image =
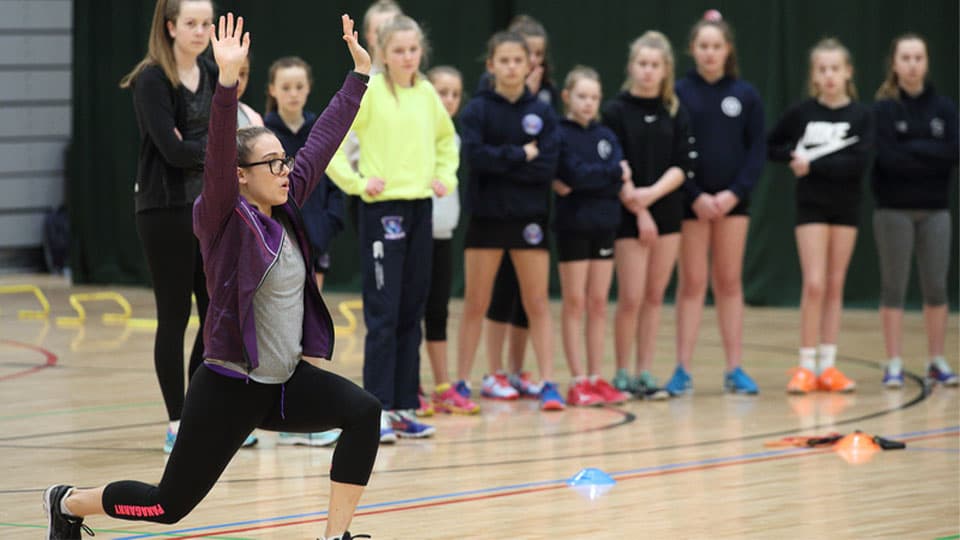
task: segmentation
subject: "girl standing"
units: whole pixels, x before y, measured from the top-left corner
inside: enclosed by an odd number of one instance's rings
[[[446,413],[477,414],[481,408],[475,403],[458,393],[451,384],[447,364],[447,331],[448,309],[452,279],[452,237],[460,216],[460,202],[458,189],[454,188],[452,192],[442,197],[433,196],[433,240],[431,280],[424,317],[426,344],[435,386],[430,402],[435,409]],[[450,66],[437,66],[428,71],[427,77],[435,89],[445,109],[452,119],[457,115],[461,102],[463,89],[462,76],[458,70]],[[461,145],[459,136],[454,136],[458,153]],[[417,414],[422,414],[423,405]]]
[[[617,370],[614,380],[616,388],[636,393],[638,397],[661,399],[668,397],[667,392],[660,388],[650,371],[654,357],[659,318],[665,291],[673,271],[681,241],[680,233],[683,214],[683,194],[677,189],[685,182],[692,182],[695,158],[688,116],[674,92],[674,59],[671,44],[661,32],[648,31],[630,45],[624,90],[604,107],[603,117],[622,143],[633,181],[625,185],[620,212],[622,216],[615,247],[618,288],[615,334]],[[636,343],[636,377],[631,378],[627,372],[628,360],[634,340]]]
[[[850,52],[837,40],[830,37],[817,43],[810,52],[809,98],[786,111],[768,138],[770,160],[787,162],[796,177],[797,220],[796,237],[803,278],[803,291],[801,303],[801,342],[799,364],[787,386],[787,392],[802,394],[815,390],[847,392],[855,389],[855,383],[834,366],[842,310],[843,290],[847,269],[855,243],[859,221],[861,181],[869,162],[868,158],[873,144],[873,120],[870,108],[857,102]]]
[[[493,283],[505,251],[516,269],[523,306],[530,320],[531,335],[543,382],[540,400],[543,410],[562,410],[564,403],[553,380],[553,345],[548,293],[549,257],[546,224],[549,210],[548,197],[559,153],[556,119],[550,107],[532,95],[525,83],[530,67],[530,52],[522,35],[510,32],[499,32],[488,43],[487,69],[494,77],[494,89],[481,91],[469,102],[461,116],[462,134],[466,158],[470,163],[469,206],[472,214],[465,241],[465,291],[464,309],[458,344],[458,379],[468,380],[481,333],[482,319],[490,303]]]
[[[211,316],[204,328],[207,358],[191,382],[184,406],[183,424],[159,484],[120,480],[93,489],[57,484],[44,491],[43,501],[48,517],[47,538],[80,540],[85,517],[102,513],[118,519],[174,524],[186,516],[211,490],[248,433],[256,426],[273,430],[315,431],[332,427],[343,427],[343,435],[333,455],[328,519],[323,539],[350,540],[348,527],[372,469],[377,451],[377,400],[346,379],[302,361],[303,354],[330,358],[334,339],[332,322],[302,253],[309,249],[297,208],[320,181],[322,170],[341,142],[359,106],[371,60],[357,42],[350,17],[342,16],[344,36],[356,65],[314,128],[295,168],[276,137],[260,126],[237,131],[237,82],[239,70],[250,43],[249,34],[243,34],[243,19],[221,17],[212,48],[220,71],[212,102],[203,189],[193,209],[194,229],[200,241],[211,297]]]
[[[665,389],[673,396],[693,390],[693,382],[689,372],[701,320],[709,275],[716,307],[716,312],[726,360],[726,369],[723,381],[726,391],[756,395],[758,387],[742,368],[742,337],[744,304],[742,286],[742,263],[749,223],[749,196],[761,173],[766,156],[763,105],[759,95],[751,84],[739,78],[733,31],[712,9],[705,18],[694,25],[689,35],[689,48],[697,67],[677,82],[676,93],[690,114],[692,138],[698,157],[691,181],[683,183],[686,199],[679,259],[679,276],[676,305],[677,317],[677,366]]]
[[[316,114],[304,109],[313,83],[311,66],[298,57],[286,57],[276,60],[271,66],[268,73],[268,81],[265,125],[277,135],[289,156],[295,156],[305,143],[312,127],[317,118]],[[313,192],[303,208],[304,218],[312,248],[315,278],[322,291],[325,274],[330,268],[329,246],[335,236],[343,229],[344,207],[344,195],[325,175],[321,185]]]
[[[496,399],[537,398],[541,387],[533,381],[529,372],[522,370],[529,336],[529,322],[520,300],[519,283],[510,257],[504,257],[494,283],[491,301],[486,316],[485,348],[490,369],[489,375],[484,378],[482,392],[485,397]],[[507,30],[522,35],[530,52],[531,69],[526,78],[526,87],[535,97],[556,110],[560,104],[559,93],[552,80],[548,53],[549,40],[544,26],[534,18],[520,13],[511,22]],[[478,87],[482,90],[492,88],[493,83],[492,76],[488,71],[481,76]],[[470,392],[467,381],[463,381],[458,386],[461,392],[469,396]],[[503,353],[505,341],[507,350],[508,372],[504,372]]]
[[[554,188],[557,195],[553,226],[557,234],[558,264],[563,297],[562,333],[567,362],[573,378],[568,390],[567,402],[573,405],[613,404],[625,402],[628,395],[618,391],[600,376],[603,357],[608,296],[613,272],[614,240],[620,217],[618,197],[626,182],[631,182],[630,171],[617,138],[609,128],[597,122],[601,93],[600,77],[592,68],[577,66],[567,75],[562,94],[568,116],[560,122],[561,153]],[[587,316],[586,330],[588,377],[584,373],[581,356],[584,311]]]
[[[135,187],[136,225],[152,280],[157,314],[157,327],[154,346],[154,364],[169,421],[163,448],[167,454],[171,451],[178,433],[184,397],[184,338],[191,311],[191,295],[195,296],[201,327],[205,322],[208,300],[198,244],[191,228],[191,206],[202,189],[204,153],[210,105],[216,81],[216,65],[200,56],[208,48],[214,13],[211,0],[158,0],[153,14],[147,56],[120,81],[121,88],[131,87],[141,140]],[[197,332],[189,361],[188,378],[192,376],[201,363],[204,347],[202,333]]]
[[[948,311],[947,282],[952,228],[949,210],[950,173],[958,161],[958,118],[956,105],[948,98],[938,94],[928,79],[928,48],[925,40],[917,34],[906,34],[895,38],[891,46],[887,76],[877,93],[874,107],[877,151],[873,171],[873,189],[877,208],[873,218],[882,282],[880,311],[888,360],[883,380],[885,386],[895,388],[903,386],[902,359],[902,332],[903,306],[910,270],[911,253],[916,246],[917,269],[923,296],[923,308],[929,355],[928,378],[946,385],[957,386],[958,378],[944,358]]]
[[[383,407],[381,441],[393,442],[398,437],[425,437],[433,435],[435,428],[417,422],[414,412],[419,406],[418,391],[420,361],[421,327],[429,288],[432,247],[432,195],[443,197],[456,188],[458,160],[453,123],[434,89],[419,71],[425,44],[423,32],[413,19],[399,14],[384,24],[377,37],[383,55],[384,71],[371,78],[369,90],[352,128],[362,149],[358,172],[352,169],[344,152],[339,150],[327,173],[347,193],[361,196],[359,227],[364,317],[367,329],[365,344],[364,387],[379,398]]]

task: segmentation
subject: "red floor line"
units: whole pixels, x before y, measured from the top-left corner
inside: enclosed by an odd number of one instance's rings
[[[738,465],[757,463],[826,454],[835,451],[831,448],[820,448],[803,452],[717,463],[623,475],[616,477],[618,481],[669,475],[674,474],[723,468]],[[354,517],[382,514],[485,500],[566,488],[566,484],[555,484],[533,488],[528,488],[463,498],[429,502],[374,510],[357,512]],[[197,535],[180,537],[184,539],[233,534],[298,525],[324,522],[329,518],[321,517],[288,522],[206,532]],[[952,432],[901,439],[906,442],[952,436],[956,437],[960,436],[959,432]]]
[[[35,351],[41,353],[45,358],[45,363],[32,367],[22,371],[0,376],[0,381],[10,380],[32,374],[56,365],[58,358],[55,354],[48,350],[41,347],[19,342],[2,339],[0,344]]]

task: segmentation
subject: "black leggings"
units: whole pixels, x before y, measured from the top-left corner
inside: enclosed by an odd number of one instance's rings
[[[191,292],[196,298],[201,330],[206,316],[208,298],[198,242],[192,230],[192,217],[191,206],[147,210],[136,215],[136,223],[153,284],[158,322],[154,346],[154,365],[170,421],[180,419],[184,401],[184,336],[191,312]],[[192,375],[203,360],[203,348],[202,331],[197,331],[190,358],[188,376]]]
[[[452,239],[433,239],[433,252],[431,281],[425,309],[424,323],[426,340],[442,342],[447,340],[448,307],[451,294],[452,278]]]
[[[486,318],[495,322],[508,323],[513,326],[526,329],[529,324],[525,311],[522,305],[519,283],[508,251],[504,251],[502,262],[495,279],[490,303],[487,311]]]
[[[284,384],[265,384],[226,377],[205,368],[199,369],[190,383],[177,439],[159,485],[154,485],[136,481],[119,481],[108,484],[103,491],[102,504],[107,514],[114,518],[172,524],[186,516],[210,491],[244,440],[254,428],[288,432],[317,432],[335,428],[343,430],[334,451],[330,475],[332,481],[363,486],[367,484],[375,461],[379,443],[380,404],[377,399],[349,380],[301,361],[290,379]]]

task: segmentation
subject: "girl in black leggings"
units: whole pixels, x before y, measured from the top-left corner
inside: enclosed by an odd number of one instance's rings
[[[237,83],[239,70],[249,47],[249,34],[243,35],[243,20],[230,15],[219,18],[219,39],[213,39],[214,54],[220,69],[211,109],[203,191],[193,209],[194,231],[200,240],[210,297],[210,315],[204,328],[206,360],[192,380],[184,402],[182,427],[159,485],[120,480],[91,490],[56,484],[44,491],[44,505],[49,515],[48,538],[79,539],[85,516],[105,513],[114,518],[174,524],[186,515],[205,497],[253,427],[288,432],[315,432],[337,427],[344,430],[332,460],[329,515],[325,539],[350,539],[347,529],[372,469],[378,448],[380,405],[378,400],[348,380],[302,361],[303,356],[330,358],[334,327],[309,268],[309,248],[299,208],[322,178],[322,172],[343,139],[358,110],[370,65],[369,55],[357,43],[350,17],[343,15],[343,32],[356,66],[312,130],[293,171],[293,158],[286,157],[278,139],[267,128],[253,127],[237,131]]]

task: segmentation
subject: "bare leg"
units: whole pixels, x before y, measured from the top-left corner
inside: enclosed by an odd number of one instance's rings
[[[857,231],[856,227],[842,226],[829,226],[828,257],[826,267],[826,289],[823,306],[823,314],[820,333],[822,343],[829,344],[837,344],[841,321],[844,285],[846,276],[856,239]]]
[[[649,263],[646,287],[637,328],[637,353],[636,368],[638,373],[651,370],[655,354],[657,336],[664,294],[670,280],[677,257],[681,240],[680,234],[669,234],[658,238],[651,251]]]
[[[517,273],[523,306],[530,322],[530,335],[538,362],[542,380],[554,382],[553,365],[553,331],[549,308],[548,288],[549,274],[549,251],[537,249],[535,250],[510,250],[510,255]]]
[[[902,354],[902,337],[903,319],[904,313],[903,309],[887,307],[881,307],[880,312],[886,350],[887,358],[899,358]],[[929,322],[927,328],[929,343],[930,337]],[[924,311],[925,319],[927,316],[927,309],[926,305]]]
[[[587,283],[587,274],[590,262],[586,260],[559,263],[558,267],[561,284],[563,301],[562,310],[562,339],[568,366],[573,377],[579,377],[584,375],[583,363],[581,359],[582,341],[581,335],[583,319],[585,308],[585,291]]]
[[[434,386],[450,382],[449,374],[447,364],[447,341],[426,341],[426,347],[434,379]]]
[[[945,348],[945,339],[948,317],[948,304],[940,306],[931,306],[925,305],[923,308],[928,344],[928,353],[931,358],[939,356],[944,356]]]
[[[517,373],[521,372],[523,368],[529,333],[529,329],[519,326],[509,325],[508,336],[508,360],[511,373]]]
[[[326,537],[341,535],[348,529],[360,498],[364,490],[364,486],[331,481],[331,485],[328,518],[324,535]]]
[[[586,287],[587,293],[586,301],[587,315],[587,330],[586,334],[588,374],[598,376],[602,374],[601,370],[605,340],[606,324],[609,292],[613,273],[613,260],[590,260],[589,264]]]
[[[471,249],[465,249],[465,292],[462,318],[457,346],[458,358],[458,379],[469,380],[470,374],[482,331],[483,318],[490,301],[495,276],[503,254],[503,250],[493,249]]]
[[[712,266],[712,286],[717,309],[717,318],[725,353],[726,365],[728,372],[742,363],[742,339],[744,308],[742,281],[742,268],[746,237],[749,225],[749,218],[745,216],[731,216],[715,221],[711,242]]]
[[[708,256],[712,223],[708,221],[694,220],[684,220],[682,226],[679,262],[679,277],[676,305],[676,324],[677,328],[676,343],[677,361],[689,372],[702,317],[709,269]]]
[[[795,231],[802,273],[803,289],[801,302],[800,347],[805,348],[815,348],[820,342],[820,330],[826,284],[826,277],[828,250],[828,237],[829,233],[827,225],[813,223],[796,226]]]
[[[103,493],[105,486],[86,489],[74,488],[66,499],[65,504],[69,514],[78,517],[84,518],[93,515],[105,514],[102,502]]]
[[[639,312],[643,299],[650,249],[640,244],[639,240],[631,238],[616,239],[614,253],[618,287],[617,301],[614,330],[615,359],[617,369],[627,369],[632,346],[634,342]]]

